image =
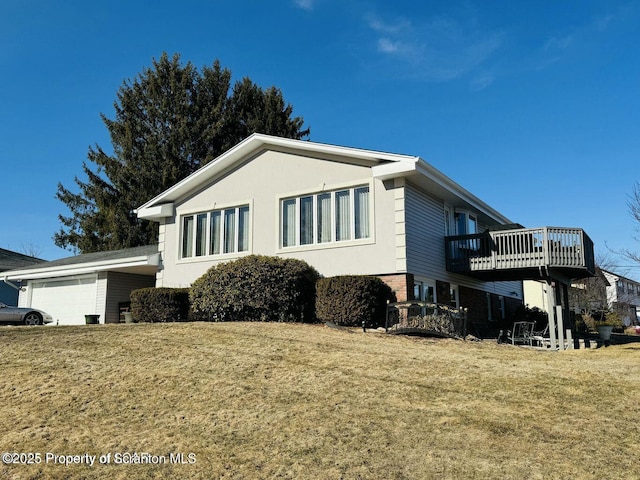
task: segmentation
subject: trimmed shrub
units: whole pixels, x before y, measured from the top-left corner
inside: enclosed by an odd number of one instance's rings
[[[537,307],[530,308],[528,305],[520,304],[516,309],[514,313],[514,321],[522,321],[535,322],[535,330],[543,330],[548,323],[548,314],[544,311]]]
[[[199,319],[213,321],[278,321],[311,322],[315,321],[315,285],[319,275],[315,269],[302,260],[258,255],[249,255],[234,261],[219,264],[211,268],[192,284],[190,295],[192,315]]]
[[[394,301],[395,297],[390,287],[377,277],[348,275],[325,278],[319,280],[317,286],[316,313],[319,321],[330,322],[344,326],[362,326],[364,321],[366,326],[373,327],[384,326],[386,311],[387,301]]]
[[[134,321],[139,322],[162,322],[187,321],[189,316],[189,288],[157,288],[151,287],[132,291],[131,296],[131,310]]]

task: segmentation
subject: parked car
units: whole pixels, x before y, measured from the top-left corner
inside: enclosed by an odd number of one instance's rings
[[[7,324],[40,325],[53,322],[52,316],[40,310],[31,308],[27,308],[13,307],[0,303],[0,323]]]

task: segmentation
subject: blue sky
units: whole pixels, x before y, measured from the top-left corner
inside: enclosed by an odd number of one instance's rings
[[[625,202],[640,174],[637,167],[640,154],[640,2],[592,1],[344,1],[335,0],[227,1],[84,1],[4,0],[0,6],[0,158],[3,199],[0,247],[20,251],[34,247],[44,259],[55,259],[72,254],[54,246],[52,237],[59,228],[58,215],[66,210],[55,198],[58,181],[72,187],[74,175],[80,176],[89,146],[97,143],[108,150],[110,142],[99,113],[112,118],[117,89],[165,51],[201,67],[219,59],[237,81],[246,75],[264,88],[276,85],[311,129],[310,140],[420,156],[514,221],[528,226],[582,226],[593,239],[598,251],[640,248]],[[629,276],[640,277],[640,269],[631,269]]]

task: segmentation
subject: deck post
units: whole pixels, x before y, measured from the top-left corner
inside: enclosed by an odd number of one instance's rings
[[[557,344],[555,314],[555,299],[554,288],[551,280],[547,279],[546,282],[546,308],[548,316],[550,348],[553,350],[557,349]]]
[[[556,318],[558,335],[558,346],[559,350],[565,350],[565,334],[563,316],[563,309],[562,305],[555,305],[556,314]]]

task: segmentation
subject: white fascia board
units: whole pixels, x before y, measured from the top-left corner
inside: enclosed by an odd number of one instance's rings
[[[170,203],[188,193],[202,183],[213,177],[227,166],[240,159],[246,152],[251,143],[255,144],[255,133],[206,165],[200,168],[171,187],[144,204],[135,210],[140,219],[140,213],[148,212],[154,207],[163,204]],[[154,217],[143,217],[152,219]]]
[[[426,176],[474,208],[503,224],[509,224],[513,222],[505,216],[450,178],[425,161],[421,159],[417,170],[423,175]]]
[[[352,148],[272,136],[257,133],[250,136],[215,159],[141,206],[136,210],[139,218],[141,214],[148,215],[152,207],[173,202],[183,196],[188,194],[199,186],[211,180],[238,162],[244,160],[259,150],[271,148],[338,156],[348,159],[373,161],[379,163],[385,162],[396,163],[415,163],[417,158],[404,155]],[[153,215],[140,218],[154,219]]]
[[[509,219],[487,204],[421,158],[419,157],[408,157],[404,157],[394,162],[382,164],[372,167],[372,171],[373,177],[382,180],[400,177],[408,177],[414,175],[419,175],[426,178],[454,196],[459,198],[468,205],[501,223],[505,224],[512,223]]]
[[[34,279],[62,277],[92,273],[117,269],[145,266],[158,266],[160,263],[160,253],[151,254],[153,255],[116,259],[108,261],[94,262],[82,264],[76,264],[36,269],[16,270],[2,273],[7,280],[30,280]]]
[[[138,217],[139,218],[153,220],[159,220],[159,219],[172,217],[174,214],[174,203],[162,203],[164,204],[155,205],[147,207],[142,208],[135,211]]]
[[[299,140],[288,139],[279,137],[273,137],[266,135],[256,134],[263,143],[265,145],[276,147],[284,147],[297,150],[328,155],[338,156],[360,160],[367,160],[377,162],[415,162],[417,157],[399,154],[349,147]]]
[[[372,173],[373,177],[384,181],[389,179],[401,177],[416,173],[417,169],[417,156],[412,159],[405,159],[398,161],[383,164],[372,167]]]

